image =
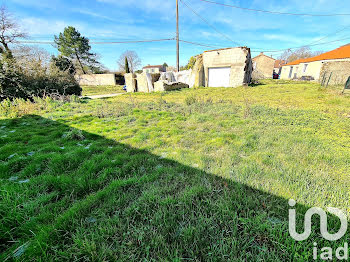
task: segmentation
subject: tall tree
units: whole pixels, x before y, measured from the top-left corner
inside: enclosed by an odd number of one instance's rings
[[[69,26],[64,29],[64,32],[59,34],[59,37],[55,36],[55,43],[61,56],[69,58],[73,60],[76,60],[82,72],[85,74],[87,73],[86,67],[90,67],[96,65],[97,61],[96,60],[96,54],[90,52],[91,48],[88,38],[84,37],[72,26]]]
[[[125,57],[127,58],[128,62],[129,69],[131,73],[134,73],[137,68],[141,66],[141,61],[139,57],[135,51],[131,51],[127,50],[129,51],[125,51],[119,58],[117,62],[120,71],[126,71],[125,64]]]
[[[125,57],[125,71],[126,73],[130,73],[130,71],[127,57]]]
[[[12,52],[9,46],[10,44],[14,44],[17,43],[19,38],[25,38],[27,35],[22,31],[21,31],[20,27],[11,13],[9,13],[9,12],[5,6],[1,6],[0,9],[0,54],[6,57],[13,57]]]

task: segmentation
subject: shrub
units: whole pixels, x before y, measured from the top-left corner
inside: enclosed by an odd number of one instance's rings
[[[82,90],[73,76],[67,71],[61,71],[54,63],[46,64],[39,59],[30,58],[24,66],[12,59],[4,59],[0,60],[0,100],[3,100],[7,98],[12,100],[18,98],[29,99],[33,102],[34,97],[44,97],[54,95],[64,96],[73,95],[80,95]]]
[[[81,130],[77,129],[72,129],[70,130],[64,134],[63,135],[62,137],[68,140],[84,140],[85,138],[85,137],[82,132]]]
[[[198,102],[196,97],[194,96],[188,96],[190,97],[186,97],[185,99],[185,103],[188,107],[189,106]]]

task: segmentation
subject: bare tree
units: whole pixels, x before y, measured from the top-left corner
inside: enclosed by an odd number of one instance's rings
[[[322,51],[317,51],[313,52],[309,47],[302,47],[298,49],[293,51],[291,49],[284,51],[280,57],[278,58],[281,60],[288,61],[286,62],[291,62],[299,59],[303,59],[313,57],[319,55],[323,53]]]
[[[135,51],[131,51],[127,50],[122,54],[121,55],[118,60],[117,63],[119,67],[119,70],[125,72],[125,57],[127,58],[129,66],[130,72],[134,73],[136,69],[141,66],[141,60]]]
[[[39,60],[43,62],[41,63],[48,64],[49,64],[51,60],[51,56],[49,52],[44,49],[40,47],[36,46],[19,45],[15,47],[11,50],[11,51],[17,62],[21,62],[25,63],[29,60]]]
[[[0,54],[5,55],[8,57],[12,57],[12,53],[9,47],[10,44],[14,44],[17,43],[19,38],[25,38],[26,34],[22,31],[21,31],[20,27],[11,13],[9,13],[9,12],[5,6],[1,6],[0,9]]]

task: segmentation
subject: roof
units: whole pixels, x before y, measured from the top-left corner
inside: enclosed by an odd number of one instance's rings
[[[311,58],[309,58],[307,62],[320,61],[324,60],[339,59],[350,58],[350,44],[347,44],[336,49],[322,54]]]
[[[163,65],[150,65],[143,67],[143,69],[152,68],[163,68]]]
[[[262,52],[257,56],[255,58],[254,56],[253,60],[257,58],[262,56],[275,60],[275,59],[271,57],[266,55]]]
[[[307,59],[299,59],[286,64],[283,66],[287,66],[298,65],[298,64],[306,62],[309,58],[305,58]]]
[[[276,60],[274,66],[274,68],[279,68],[285,65],[286,63],[286,61],[284,60]]]
[[[250,48],[246,47],[229,47],[227,48],[223,48],[211,50],[204,51],[204,53],[209,52],[219,51],[233,49],[237,48],[246,49],[246,50]]]
[[[322,54],[314,57],[304,59],[300,59],[287,64],[285,65],[296,65],[302,63],[306,63],[310,62],[328,60],[341,59],[350,58],[350,44],[347,44],[336,49]]]

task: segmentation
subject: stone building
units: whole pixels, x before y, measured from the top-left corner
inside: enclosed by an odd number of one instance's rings
[[[329,74],[333,71],[331,78],[345,79],[347,75],[350,76],[348,69],[347,63],[342,62],[350,62],[350,44],[339,47],[339,48],[322,54],[314,57],[304,59],[300,59],[287,64],[282,67],[281,79],[303,79],[314,80],[318,81],[322,79],[325,73]]]
[[[166,72],[166,67],[165,69],[163,65],[150,65],[143,67],[143,72],[146,73],[157,73]]]
[[[271,57],[266,55],[262,52],[260,54],[252,59],[253,61],[253,67],[255,78],[261,79],[264,78],[272,78],[275,65],[275,59]]]

